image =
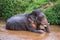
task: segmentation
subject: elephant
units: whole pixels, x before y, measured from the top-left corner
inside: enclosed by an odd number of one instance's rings
[[[20,30],[27,31],[38,33],[42,33],[45,32],[37,29],[40,29],[38,25],[42,24],[43,20],[42,22],[42,18],[44,17],[44,14],[43,14],[41,9],[35,9],[37,10],[33,10],[32,12],[24,14],[18,14],[13,16],[8,19],[7,18],[6,25],[6,29],[11,30],[15,30],[20,31],[18,30],[22,31]],[[49,28],[47,27],[44,28],[47,30],[49,30]],[[47,20],[45,23],[47,26],[48,24],[47,22],[46,24]],[[34,27],[34,25],[35,25],[35,26]]]

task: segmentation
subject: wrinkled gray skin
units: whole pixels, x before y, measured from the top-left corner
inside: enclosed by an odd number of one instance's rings
[[[38,26],[43,25],[43,26],[46,25],[44,28],[46,28],[41,30],[45,30],[43,31],[50,33],[49,26],[48,22],[45,15],[41,12],[37,17],[36,24],[37,22],[37,28],[35,29],[40,30],[42,29]]]
[[[49,25],[47,19],[45,15],[42,11],[41,9],[36,9],[38,10],[34,10],[33,13],[35,13],[37,15],[36,20],[37,28],[35,29],[40,30],[41,30],[40,25],[46,25],[45,29],[43,29],[44,31],[50,33]]]
[[[21,30],[34,32],[38,33],[42,33],[43,32],[38,30],[39,28],[40,30],[39,26],[35,26],[38,28],[35,29],[32,25],[32,23],[27,19],[31,19],[32,21],[37,23],[37,25],[40,25],[41,21],[40,23],[41,19],[42,17],[43,19],[44,15],[41,11],[41,9],[38,9],[31,12],[32,13],[24,14],[20,14],[13,16],[7,20],[6,25],[6,29],[11,30]],[[47,27],[47,29],[48,29],[48,28]],[[36,29],[37,29],[37,30],[36,30]]]

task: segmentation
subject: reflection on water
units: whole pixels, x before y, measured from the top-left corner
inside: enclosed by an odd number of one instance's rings
[[[60,27],[58,26],[52,25],[50,26],[51,32],[52,33],[42,33],[44,34],[35,33],[24,31],[13,31],[2,29],[5,27],[1,28],[0,29],[0,40],[60,40]],[[1,26],[1,25],[0,24],[0,26]]]

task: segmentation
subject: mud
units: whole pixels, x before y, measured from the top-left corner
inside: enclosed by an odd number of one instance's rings
[[[0,40],[60,40],[60,26],[56,25],[50,25],[50,27],[51,33],[44,33],[42,34],[36,33],[25,31],[19,31],[7,30],[5,28],[5,22],[1,22],[0,20]]]

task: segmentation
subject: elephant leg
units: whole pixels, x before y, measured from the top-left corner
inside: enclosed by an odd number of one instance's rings
[[[34,27],[30,26],[31,27],[27,27],[28,31],[38,33],[43,33],[45,31],[36,30]]]

